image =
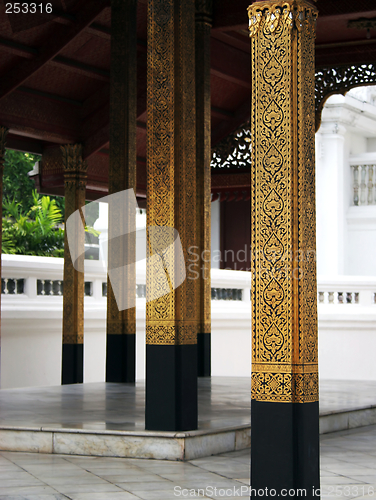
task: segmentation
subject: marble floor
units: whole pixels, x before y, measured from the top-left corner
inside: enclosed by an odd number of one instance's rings
[[[76,428],[90,430],[117,430],[135,431],[144,429],[144,414],[145,386],[143,382],[138,382],[135,386],[131,384],[93,383],[59,386],[0,390],[0,426],[59,428]],[[250,378],[214,377],[210,379],[199,378],[198,386],[199,429],[213,429],[250,424]]]
[[[250,450],[243,450],[185,462],[175,462],[152,460],[33,454],[12,452],[0,452],[0,500],[166,500],[174,498],[192,498],[195,489],[195,498],[225,498],[229,500],[249,496]],[[321,499],[326,500],[335,498],[360,499],[376,498],[376,425],[321,436]]]
[[[145,388],[144,383],[131,384],[87,383],[88,384],[0,390],[0,427],[8,426],[34,428],[73,428],[92,430],[113,430],[136,431],[144,429],[144,408]],[[233,377],[213,377],[209,379],[199,378],[198,404],[199,410],[199,429],[206,430],[245,425],[250,423],[250,379]],[[320,415],[324,415],[363,408],[376,407],[376,382],[352,381],[322,381],[320,383]]]

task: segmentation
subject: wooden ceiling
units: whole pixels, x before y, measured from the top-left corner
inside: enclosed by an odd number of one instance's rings
[[[55,15],[39,14],[6,14],[6,0],[0,0],[0,123],[10,129],[6,146],[41,154],[55,145],[82,142],[85,158],[93,165],[92,173],[97,175],[98,184],[105,182],[108,161],[111,9],[109,0],[51,0]],[[213,0],[214,6],[211,42],[212,142],[213,147],[248,119],[250,112],[250,45],[247,32],[249,0]],[[319,0],[316,4],[320,13],[317,27],[316,52],[317,67],[372,62],[376,62],[376,30],[360,30],[347,28],[348,21],[362,17],[376,18],[376,0]],[[137,45],[138,60],[137,147],[140,179],[144,176],[146,151],[146,86],[147,0],[138,0]]]

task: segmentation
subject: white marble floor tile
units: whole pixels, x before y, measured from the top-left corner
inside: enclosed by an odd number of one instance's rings
[[[249,482],[249,452],[236,452],[183,463],[163,461],[128,459],[40,455],[21,453],[0,452],[0,499],[33,500],[69,499],[74,500],[166,500],[177,497],[174,487],[190,489],[205,488],[210,485],[220,487],[246,486]],[[333,498],[333,491],[344,492],[346,488],[358,489],[358,494],[335,496],[335,498],[376,498],[376,485],[373,496],[363,495],[360,487],[373,487],[376,483],[376,458],[369,454],[371,442],[376,444],[376,425],[361,430],[357,429],[322,437],[321,464],[322,500]],[[206,494],[204,498],[214,497]]]
[[[336,475],[337,476],[329,477],[321,477],[321,484],[322,486],[329,485],[336,485],[355,484],[360,484],[363,482],[353,479],[344,476]]]
[[[59,492],[66,495],[70,496],[70,494],[85,493],[105,493],[122,492],[123,489],[111,483],[107,483],[105,484],[67,484],[55,485],[55,489]]]
[[[54,493],[56,494],[45,494],[47,495],[39,494],[24,494],[20,495],[16,494],[6,495],[0,495],[0,500],[67,500],[67,497],[58,493]]]
[[[42,495],[49,494],[53,494],[57,493],[57,490],[51,487],[46,485],[36,486],[10,486],[6,487],[0,484],[0,495],[5,495],[16,494],[21,495],[30,494],[36,495],[40,494]]]
[[[172,482],[167,480],[163,481],[153,482],[151,481],[143,483],[144,482],[135,482],[131,481],[116,483],[116,485],[126,491],[133,492],[137,495],[137,491],[168,491],[173,490],[175,484]]]
[[[97,484],[105,484],[108,482],[103,479],[95,476],[87,477],[89,476],[81,477],[71,477],[67,476],[59,477],[53,476],[55,477],[44,478],[44,482],[52,486],[52,487],[56,487],[60,485],[65,485],[74,484],[72,485],[81,484],[90,484],[88,485]]]
[[[129,481],[136,482],[157,482],[165,480],[157,475],[145,474],[140,473],[136,474],[128,475],[130,474],[112,475],[102,475],[101,478],[105,479],[105,480],[116,484],[117,483]]]

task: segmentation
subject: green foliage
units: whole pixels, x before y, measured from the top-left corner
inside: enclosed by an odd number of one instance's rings
[[[2,245],[2,252],[7,253],[27,255],[49,256],[62,257],[64,250],[64,230],[58,226],[62,220],[62,215],[57,205],[55,200],[51,200],[49,196],[41,196],[33,189],[31,196],[33,203],[28,212],[24,216],[22,204],[14,199],[11,201],[5,199],[3,203],[3,222]]]
[[[40,161],[40,156],[7,149],[5,155],[3,185],[3,199],[12,200],[20,204],[19,209],[22,214],[26,215],[34,202],[32,193],[35,188],[34,181],[26,174],[33,169],[35,162]],[[64,220],[65,205],[64,198],[52,196],[50,200],[54,200],[56,205],[59,209]]]
[[[64,251],[64,230],[63,225],[65,206],[65,198],[52,196],[40,196],[35,189],[34,181],[26,174],[33,169],[34,165],[40,158],[36,155],[11,150],[7,150],[5,156],[3,184],[3,216],[2,253],[29,255],[63,257]],[[98,204],[93,204],[85,210],[87,226],[85,228],[87,241],[92,243],[96,241],[100,233],[91,226],[98,217]]]

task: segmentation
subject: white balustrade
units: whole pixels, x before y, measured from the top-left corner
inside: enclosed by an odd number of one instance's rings
[[[2,379],[2,388],[42,385],[55,385],[60,383],[62,331],[62,299],[63,259],[3,255],[1,367]],[[320,372],[324,378],[376,380],[376,365],[373,360],[376,349],[376,278],[349,276],[336,277],[318,276],[318,301]],[[218,376],[246,376],[250,375],[251,329],[250,295],[251,273],[236,271],[212,269],[211,274],[213,299],[212,303],[212,374]],[[85,261],[86,294],[85,298],[84,349],[84,382],[100,382],[105,378],[106,326],[106,272],[99,261]],[[146,276],[145,269],[139,262],[136,267],[137,296],[136,305],[136,380],[145,378],[145,288]]]
[[[36,297],[40,299],[52,296],[57,297],[63,295],[63,259],[39,257],[3,255],[2,286],[2,294],[9,295],[19,295]],[[212,274],[212,300],[219,301],[247,301],[246,297],[250,295],[250,284],[247,273],[239,275],[239,271],[233,271],[213,269]],[[85,260],[85,297],[92,297],[94,289],[101,290],[101,297],[107,297],[107,274],[101,261]],[[140,266],[136,265],[136,298],[146,298],[145,272]]]
[[[355,206],[374,205],[376,204],[376,186],[374,180],[376,178],[375,173],[376,165],[372,164],[367,164],[363,165],[351,165],[352,170],[353,186],[352,204]]]
[[[376,304],[376,278],[372,277],[340,276],[332,277],[326,277],[318,276],[318,306],[340,306],[345,309],[349,305],[351,311],[353,307],[367,307]]]

